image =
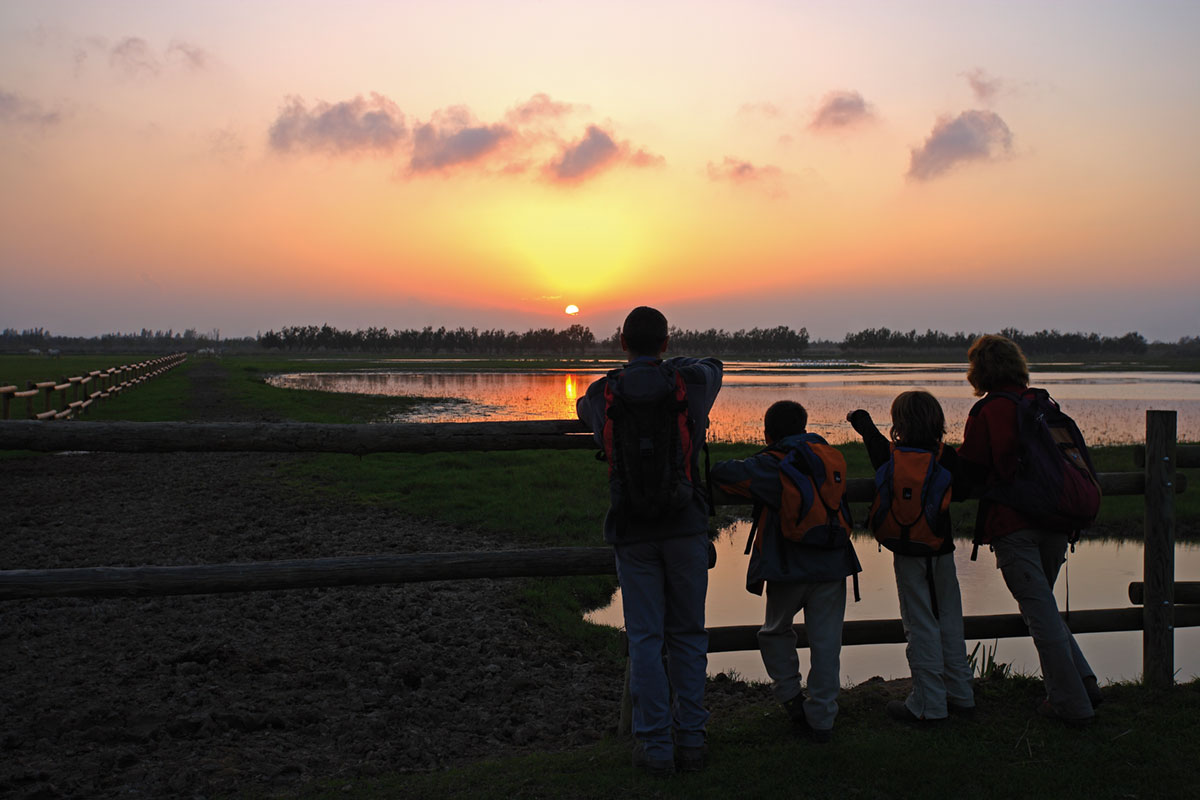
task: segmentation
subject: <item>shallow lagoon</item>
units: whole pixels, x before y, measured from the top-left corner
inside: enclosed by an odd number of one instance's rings
[[[809,409],[811,430],[838,444],[856,438],[844,419],[846,412],[862,406],[880,422],[887,421],[891,399],[899,392],[916,387],[928,389],[938,397],[947,413],[949,441],[961,441],[962,425],[975,399],[965,379],[965,364],[914,364],[803,366],[757,362],[729,362],[726,369],[723,388],[712,411],[710,432],[712,441],[758,441],[761,436],[761,416],[766,407],[778,399],[796,399]],[[449,403],[432,401],[399,418],[403,421],[483,421],[574,418],[575,399],[604,371],[560,370],[484,372],[416,372],[399,361],[395,372],[297,373],[272,377],[271,384],[283,387],[374,394],[459,399]],[[1177,409],[1179,439],[1200,442],[1200,373],[1108,371],[1046,371],[1034,372],[1032,382],[1047,389],[1077,421],[1091,444],[1125,444],[1143,441],[1146,409]]]
[[[848,410],[863,407],[883,424],[895,394],[919,386],[936,394],[946,411],[951,442],[961,440],[963,422],[974,400],[962,364],[791,364],[728,361],[722,390],[710,416],[713,441],[759,441],[762,410],[778,399],[800,400],[810,412],[810,429],[839,444],[857,439],[844,419]],[[483,421],[573,418],[575,401],[604,370],[436,372],[416,370],[398,360],[395,371],[352,373],[301,373],[272,377],[273,385],[330,391],[430,397],[431,401],[397,421]],[[1032,383],[1046,388],[1077,421],[1091,444],[1126,444],[1144,441],[1146,409],[1176,409],[1180,441],[1200,441],[1200,373],[1054,369],[1044,367],[1032,375]],[[1139,541],[1083,541],[1071,556],[1057,586],[1060,607],[1065,607],[1068,583],[1072,609],[1128,607],[1127,584],[1142,577],[1142,547]],[[763,600],[744,591],[746,523],[737,523],[720,534],[718,566],[710,573],[708,623],[713,626],[761,623]],[[860,578],[862,602],[847,604],[847,619],[897,618],[899,614],[890,553],[880,553],[870,536],[862,536],[856,546],[865,571]],[[968,544],[957,551],[956,559],[966,615],[1017,612],[987,549],[971,563]],[[1080,645],[1103,680],[1134,679],[1141,673],[1141,632],[1081,635]],[[908,675],[903,644],[846,647],[842,653],[843,682],[856,683],[875,675],[890,677]],[[1200,674],[1200,627],[1176,632],[1176,665],[1181,680]],[[709,673],[733,670],[746,678],[766,679],[757,652],[712,655]],[[999,640],[997,658],[1027,672],[1037,672],[1037,654],[1028,638]],[[1200,576],[1200,544],[1178,544],[1176,550],[1176,573],[1182,580]],[[589,615],[591,621],[622,626],[619,590],[610,605]],[[801,652],[802,669],[807,669],[806,652]],[[458,398],[449,403],[431,398]]]

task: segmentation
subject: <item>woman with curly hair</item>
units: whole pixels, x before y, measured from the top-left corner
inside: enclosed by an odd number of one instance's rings
[[[1068,533],[1044,529],[1011,506],[987,499],[980,502],[977,542],[991,545],[997,565],[1027,624],[1037,650],[1048,697],[1037,708],[1039,714],[1079,728],[1091,723],[1101,698],[1097,680],[1057,608],[1053,588],[1068,546]],[[1013,398],[1029,390],[1029,369],[1019,345],[1002,335],[982,335],[969,347],[967,379],[981,398],[969,412],[958,456],[985,487],[1013,482],[1018,467],[1017,404]]]

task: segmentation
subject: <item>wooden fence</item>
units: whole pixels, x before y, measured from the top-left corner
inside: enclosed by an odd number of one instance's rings
[[[173,368],[187,359],[186,353],[176,353],[151,360],[93,371],[73,377],[64,377],[57,381],[28,381],[26,390],[20,390],[14,385],[0,386],[0,419],[9,420],[13,399],[25,399],[25,417],[34,420],[60,420],[83,414],[93,403],[115,396]],[[35,410],[35,399],[40,395],[44,396],[43,411]]]
[[[458,579],[615,574],[611,548],[597,547],[493,552],[387,555],[197,566],[104,567],[48,570],[0,571],[0,601],[63,596],[122,597],[252,591]],[[124,452],[229,451],[372,453],[534,449],[595,449],[592,439],[578,421],[366,425],[138,423],[94,423],[47,426],[25,421],[0,422],[0,449],[117,451]],[[1200,605],[1176,606],[1174,573],[1175,495],[1186,488],[1183,476],[1176,476],[1176,466],[1200,466],[1200,447],[1176,446],[1176,414],[1172,410],[1147,412],[1147,441],[1142,472],[1100,474],[1103,494],[1145,496],[1144,580],[1137,586],[1142,608],[1072,610],[1066,622],[1075,633],[1143,630],[1143,678],[1148,685],[1167,686],[1173,684],[1174,628],[1200,625]],[[905,640],[900,619],[846,621],[843,644],[899,643]],[[1022,637],[1028,632],[1019,614],[970,616],[964,620],[967,639]],[[709,652],[755,650],[758,625],[711,627]],[[874,481],[862,478],[846,482],[850,502],[870,502]],[[718,494],[718,504],[744,504],[746,500]],[[803,624],[795,626],[801,646],[807,642]]]

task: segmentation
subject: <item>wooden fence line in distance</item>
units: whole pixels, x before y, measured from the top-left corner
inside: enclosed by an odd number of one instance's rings
[[[10,420],[12,399],[26,400],[26,418],[40,421],[69,418],[83,413],[95,402],[116,395],[175,367],[187,358],[186,353],[176,353],[155,359],[101,370],[93,370],[84,375],[63,378],[59,381],[27,382],[26,390],[19,390],[16,385],[0,386],[0,420]],[[34,398],[43,393],[45,398],[44,409],[41,413],[34,410]],[[59,396],[59,407],[55,409],[53,397],[56,392]],[[74,394],[74,401],[68,401],[68,390]],[[93,384],[95,390],[87,391]]]

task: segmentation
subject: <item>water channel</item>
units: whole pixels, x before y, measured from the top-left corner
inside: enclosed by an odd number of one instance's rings
[[[949,441],[961,441],[962,425],[974,400],[962,364],[783,364],[727,362],[723,388],[711,415],[710,438],[714,441],[759,441],[762,411],[777,399],[796,399],[810,411],[810,429],[839,444],[857,439],[843,419],[849,409],[864,407],[881,423],[887,420],[891,400],[898,392],[921,386],[937,395],[947,415]],[[398,421],[464,421],[574,418],[574,401],[605,369],[484,372],[421,371],[397,360],[395,370],[351,373],[299,373],[272,377],[273,385],[321,390],[431,398]],[[1032,383],[1046,388],[1076,420],[1092,444],[1125,444],[1144,441],[1146,409],[1172,409],[1178,411],[1178,436],[1181,441],[1200,441],[1200,374],[1111,370],[1078,371],[1065,365],[1033,373]],[[1142,546],[1138,540],[1083,540],[1072,555],[1056,589],[1060,606],[1078,609],[1128,607],[1127,584],[1142,576]],[[736,523],[720,533],[718,566],[711,572],[707,610],[709,626],[761,623],[763,600],[744,591],[746,523]],[[847,620],[899,617],[890,553],[880,553],[869,534],[855,542],[864,571],[860,579],[862,602],[847,604]],[[969,544],[955,554],[966,615],[1016,612],[990,552],[982,550],[977,561],[969,561]],[[1079,644],[1103,680],[1136,679],[1141,671],[1141,632],[1084,634]],[[843,682],[856,683],[873,676],[893,677],[908,675],[903,644],[846,647],[842,653]],[[1176,665],[1181,681],[1200,674],[1200,627],[1176,631]],[[733,670],[747,679],[766,679],[757,652],[711,655],[709,673]],[[1027,672],[1037,672],[1037,654],[1028,638],[999,640],[997,658]],[[1200,544],[1182,543],[1176,547],[1176,574],[1181,580],[1200,577]],[[591,621],[620,627],[622,621],[619,589],[610,605],[589,615]],[[801,651],[802,669],[806,669],[806,651]]]

